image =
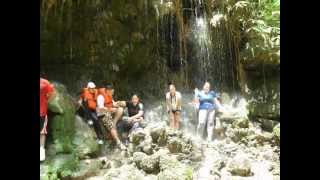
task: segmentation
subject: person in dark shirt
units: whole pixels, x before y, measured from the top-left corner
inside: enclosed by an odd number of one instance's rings
[[[119,104],[124,107],[127,107],[128,116],[124,116],[120,122],[118,124],[118,128],[120,132],[125,133],[130,133],[134,130],[140,127],[141,127],[140,124],[144,119],[144,108],[142,103],[141,103],[139,98],[138,95],[134,94],[131,99],[131,101],[121,101]]]

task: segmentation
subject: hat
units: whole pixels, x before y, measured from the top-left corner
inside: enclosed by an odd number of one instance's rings
[[[96,86],[93,82],[89,82],[87,85],[87,88],[95,88]]]
[[[107,84],[106,87],[106,89],[111,90],[113,89],[113,86],[111,84]]]

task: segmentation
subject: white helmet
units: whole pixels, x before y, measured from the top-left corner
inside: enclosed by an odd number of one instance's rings
[[[89,82],[87,85],[87,88],[95,88],[96,86],[93,82]]]

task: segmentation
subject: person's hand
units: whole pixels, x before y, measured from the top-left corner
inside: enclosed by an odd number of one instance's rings
[[[140,122],[142,120],[141,116],[140,118],[137,118],[133,120],[134,124],[136,122]]]
[[[113,105],[113,107],[118,108],[119,107],[118,102],[115,102]]]
[[[222,106],[219,108],[219,111],[224,114],[228,113],[227,112],[226,108]]]
[[[118,106],[123,107],[127,106],[126,105],[125,101],[119,101],[117,102]]]
[[[111,112],[114,113],[118,110],[115,108],[114,108],[107,109]]]
[[[129,117],[128,118],[128,122],[131,123],[133,122],[133,118]]]

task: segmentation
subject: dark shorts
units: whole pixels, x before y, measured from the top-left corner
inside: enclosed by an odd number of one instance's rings
[[[181,110],[171,110],[172,113],[181,112]]]
[[[139,122],[131,123],[127,122],[129,121],[122,120],[117,123],[117,128],[120,134],[121,133],[129,133],[136,128],[139,128],[140,127],[140,123]]]
[[[41,117],[40,115],[40,134],[47,134],[47,121],[48,121],[46,117],[46,116]]]

